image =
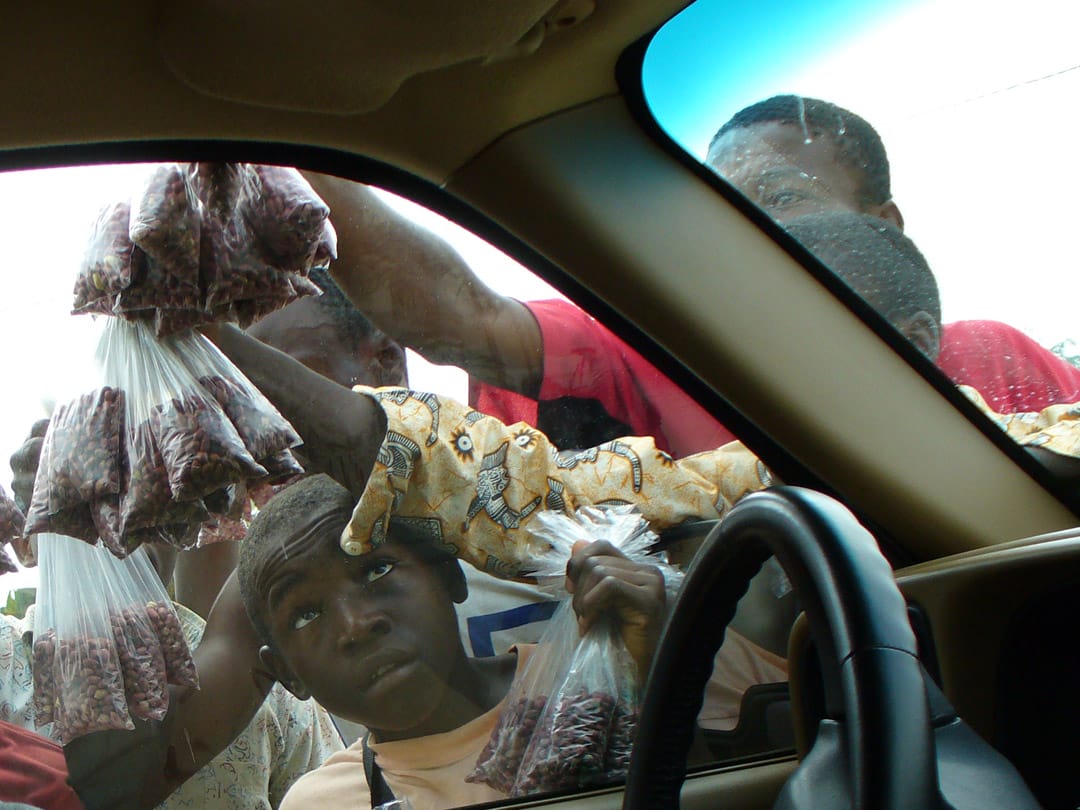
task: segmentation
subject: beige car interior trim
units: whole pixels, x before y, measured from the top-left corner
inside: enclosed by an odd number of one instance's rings
[[[322,146],[383,161],[437,184],[505,132],[551,113],[617,92],[613,65],[625,47],[683,8],[686,0],[660,0],[643,4],[634,0],[530,0],[525,4],[472,0],[466,7],[486,9],[486,15],[458,17],[455,32],[439,27],[459,4],[412,0],[408,3],[268,4],[266,25],[251,23],[251,34],[224,40],[214,33],[213,24],[226,20],[226,6],[249,9],[256,5],[115,2],[107,4],[46,4],[24,3],[7,7],[0,33],[0,71],[13,79],[0,84],[0,150],[129,140],[194,139],[292,143]],[[397,57],[412,64],[413,77],[398,81],[399,67],[388,66],[381,79],[377,63],[372,84],[401,84],[387,102],[367,114],[347,114],[350,78],[342,74],[364,59],[371,68],[377,54],[352,54],[347,45],[371,24],[364,10],[374,6],[429,10],[409,21],[419,29],[411,43],[415,51]],[[254,74],[264,80],[270,72],[285,73],[290,64],[299,72],[287,74],[279,99],[226,100],[224,88]],[[428,47],[450,51],[450,40],[488,40],[470,60],[418,73]],[[186,49],[205,58],[199,81],[218,83],[201,91],[173,71]],[[498,51],[527,18],[549,8],[538,43],[535,33]],[[322,114],[297,111],[330,104],[336,98],[346,108]],[[281,40],[294,43],[285,55],[268,47]],[[309,31],[304,25],[314,19],[322,25]],[[265,106],[273,101],[290,109]]]
[[[921,609],[930,624],[944,692],[963,719],[985,739],[995,740],[995,723],[1000,701],[999,675],[1005,639],[1019,611],[1033,598],[1076,583],[1080,577],[1080,529],[1027,538],[993,547],[968,551],[896,571],[898,585],[907,600]],[[810,627],[805,615],[800,615],[792,627],[788,650],[790,682],[797,686],[805,677],[805,647]],[[804,756],[808,746],[807,730],[798,721],[803,715],[799,688],[792,689],[797,751]]]
[[[1072,527],[1075,517],[1003,454],[880,339],[866,340],[870,330],[787,254],[710,187],[651,142],[633,122],[621,99],[607,98],[511,133],[454,176],[447,189],[490,215],[646,331],[854,504],[925,558]],[[852,370],[841,379],[833,374],[836,367]],[[945,503],[939,491],[954,493]]]
[[[550,15],[556,0],[518,0],[512,4],[493,0],[459,0],[450,4],[439,0],[399,0],[389,3],[366,0],[330,0],[306,6],[304,25],[297,25],[297,4],[288,0],[236,0],[228,4],[204,0],[189,0],[183,3],[160,3],[158,42],[160,52],[174,74],[197,91],[213,97],[264,107],[331,114],[367,113],[384,105],[407,79],[431,71],[491,57],[510,50]],[[235,59],[237,52],[257,57]]]
[[[1080,576],[1080,532],[1073,531],[1049,537],[1033,538],[1001,547],[940,559],[896,572],[903,595],[923,609],[933,629],[935,647],[938,654],[944,690],[962,716],[987,739],[994,739],[995,711],[999,695],[998,680],[1003,641],[1017,612],[1033,597],[1049,592],[1057,586],[1075,583]],[[1073,643],[1068,639],[1062,639],[1063,644]]]

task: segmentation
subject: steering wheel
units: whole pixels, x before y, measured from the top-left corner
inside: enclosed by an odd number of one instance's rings
[[[817,646],[825,688],[826,718],[821,721],[814,744],[782,790],[775,808],[849,808],[881,810],[932,810],[956,805],[952,790],[946,803],[939,778],[933,718],[928,691],[905,604],[890,567],[871,536],[845,507],[825,495],[801,488],[780,487],[744,498],[706,539],[688,569],[650,671],[626,786],[624,810],[677,808],[704,688],[737,603],[770,553],[777,555],[803,605]],[[991,782],[1017,792],[984,806],[1037,807],[1015,770],[953,716],[956,724],[966,730],[961,743],[945,742],[945,750],[958,752],[968,782],[972,766],[992,772]],[[955,771],[947,761],[942,770]]]

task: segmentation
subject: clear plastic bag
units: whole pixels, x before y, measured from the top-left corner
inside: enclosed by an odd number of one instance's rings
[[[144,549],[120,560],[103,548],[58,535],[43,534],[37,539],[40,576],[34,631],[33,666],[35,723],[39,728],[53,722],[53,735],[65,744],[75,738],[96,731],[133,728],[132,719],[163,720],[169,706],[168,684],[198,686],[198,681],[190,650],[181,632],[179,620]]]
[[[301,438],[291,425],[266,398],[219,349],[201,335],[193,334],[178,346],[178,353],[190,372],[221,407],[237,431],[250,455],[261,464],[266,460],[271,460],[277,474],[290,467],[288,457],[280,455],[301,444]]]
[[[327,219],[324,224],[322,233],[312,261],[312,268],[328,268],[332,261],[338,259],[337,246],[337,233],[331,221]]]
[[[254,165],[252,181],[243,191],[241,204],[247,221],[259,244],[262,257],[266,263],[282,271],[305,275],[311,268],[324,237],[324,227],[329,215],[329,208],[316,194],[308,182],[296,169],[267,165]]]
[[[137,272],[138,261],[133,261],[134,247],[129,235],[129,225],[131,213],[130,203],[125,200],[106,205],[100,212],[92,228],[86,251],[75,281],[73,309],[74,313],[89,312],[107,314],[112,313],[116,294],[130,286]]]
[[[657,564],[670,588],[675,588],[681,575],[660,555],[648,554],[655,538],[643,517],[630,506],[603,507],[587,507],[572,515],[551,511],[538,514],[531,527],[533,534],[549,543],[551,549],[534,572],[545,589],[563,599],[522,673],[512,689],[492,736],[466,781],[486,783],[497,790],[515,796],[588,786],[625,776],[636,725],[639,687],[637,667],[613,621],[603,617],[581,636],[571,598],[564,588],[565,569],[575,541],[607,540],[631,560]]]
[[[107,495],[120,493],[121,443],[123,408],[123,393],[115,388],[105,386],[80,396],[73,401],[56,407],[43,441],[33,499],[30,509],[32,514],[45,513],[51,515]]]
[[[261,316],[284,306],[299,297],[288,272],[274,267],[265,259],[266,250],[259,245],[260,236],[250,225],[252,207],[266,190],[251,164],[198,164],[195,174],[197,191],[204,204],[206,214],[203,221],[201,261],[205,308],[208,312],[227,316],[245,327]]]
[[[336,255],[336,235],[328,219],[329,209],[296,169],[240,163],[204,163],[165,164],[153,168],[130,199],[106,205],[91,229],[90,241],[74,285],[73,312],[112,315],[149,323],[160,336],[180,333],[208,322],[228,321],[243,327],[303,296],[321,293],[306,277],[314,263],[328,264]]]
[[[306,276],[316,260],[329,262],[331,253],[336,258],[336,235],[331,228],[327,229],[329,210],[298,171],[290,168],[249,164],[231,164],[230,189],[236,192],[228,198],[232,207],[208,205],[211,242],[204,254],[204,265],[213,269],[207,273],[206,306],[211,311],[228,310],[230,317],[243,328],[299,298],[322,293]],[[207,192],[212,193],[213,181],[207,184]]]
[[[191,373],[199,364],[182,355],[186,350],[200,357],[210,343],[196,333],[157,339],[149,323],[110,318],[102,334],[97,356],[106,385],[57,409],[46,432],[25,531],[64,534],[94,544],[99,537],[112,553],[122,558],[145,541],[161,541],[185,548],[195,544],[200,526],[210,515],[203,498],[209,498],[218,509],[230,509],[229,498],[221,496],[247,480],[267,478],[267,470],[253,459],[239,433],[215,399]],[[289,433],[279,444],[300,441],[280,416]],[[249,382],[236,370],[238,389]],[[263,399],[272,414],[277,412]]]
[[[166,164],[154,169],[134,199],[130,213],[129,236],[134,245],[145,255],[145,270],[138,283],[120,292],[115,310],[124,314],[147,310],[165,310],[170,321],[167,330],[160,323],[155,325],[159,334],[180,331],[174,327],[205,320],[199,272],[200,268],[201,224],[203,216],[202,206],[190,184],[190,167],[186,164]]]
[[[26,517],[26,534],[49,532],[75,537],[91,543],[96,542],[98,535],[92,515],[92,504],[101,499],[118,499],[122,484],[122,456],[123,394],[115,388],[104,386],[57,407],[54,412],[44,438],[33,493]]]
[[[235,513],[240,490],[250,481],[280,482],[303,472],[290,450],[302,441],[296,431],[231,362],[199,332],[159,337],[149,322],[108,319],[97,351],[104,386],[57,408],[45,434],[25,531],[63,534],[95,544],[99,537],[110,551],[121,558],[146,541],[162,541],[184,549],[197,543],[200,526],[214,514]]]
[[[124,391],[124,443],[129,476],[126,490],[120,501],[121,530],[190,522],[200,511],[205,518],[205,506],[183,507],[219,489],[247,479],[264,477],[267,471],[255,462],[232,423],[214,398],[192,374],[189,353],[197,350],[207,339],[195,333],[157,338],[148,324],[112,319],[104,329],[98,355],[107,384]],[[168,519],[161,519],[159,512],[166,508],[174,510]]]

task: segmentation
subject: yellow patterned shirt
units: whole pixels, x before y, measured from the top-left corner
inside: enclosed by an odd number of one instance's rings
[[[399,388],[357,388],[357,392],[374,398],[386,415],[388,428],[366,487],[342,536],[342,549],[352,555],[364,554],[384,542],[390,516],[428,533],[434,543],[485,571],[506,579],[528,574],[542,548],[529,530],[530,519],[545,508],[572,511],[581,506],[611,503],[634,503],[657,531],[691,520],[720,518],[745,495],[768,487],[773,479],[763,464],[738,441],[678,460],[659,449],[649,437],[624,437],[587,450],[559,452],[542,433],[524,422],[509,425],[445,397]],[[1016,442],[1080,459],[1080,405],[1053,405],[1038,414],[994,414],[974,389],[959,387]]]
[[[610,503],[634,503],[657,531],[691,520],[721,518],[740,497],[770,485],[771,477],[759,460],[738,442],[679,460],[658,449],[652,437],[625,437],[582,451],[559,452],[542,433],[525,423],[507,424],[445,397],[405,389],[356,387],[357,392],[374,398],[386,414],[387,430],[366,488],[342,537],[342,549],[353,555],[367,553],[385,541],[390,516],[429,534],[433,542],[484,571],[506,578],[528,574],[541,547],[528,529],[531,518],[544,509],[572,511],[581,506]]]
[[[999,414],[991,410],[979,392],[968,386],[960,385],[960,389],[985,413],[1015,441],[1022,446],[1041,448],[1069,457],[1080,458],[1080,403],[1052,405],[1037,413]]]

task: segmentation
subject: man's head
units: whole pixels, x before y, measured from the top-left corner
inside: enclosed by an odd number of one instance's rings
[[[859,116],[830,102],[794,95],[779,95],[742,109],[718,130],[709,147],[707,164],[775,218],[783,222],[802,215],[833,210],[847,210],[882,217],[903,230],[903,219],[891,196],[889,163],[882,140],[872,126]]]
[[[325,270],[317,268],[312,270],[310,277],[323,292],[321,296],[303,298],[263,318],[247,330],[250,335],[296,359],[313,370],[346,387],[360,384],[374,386],[407,386],[404,349],[378,329],[352,304]]]
[[[940,344],[941,306],[936,280],[925,258],[913,242],[890,223],[872,215],[839,211],[808,215],[796,218],[785,225],[786,229],[931,359],[936,359]]]
[[[459,563],[406,526],[391,523],[387,542],[369,554],[351,557],[340,550],[340,534],[350,519],[355,500],[348,491],[323,474],[299,481],[274,497],[255,517],[241,546],[238,574],[244,606],[267,645],[259,652],[269,672],[300,698],[312,696],[333,713],[391,735],[418,736],[424,733],[443,703],[452,673],[458,672],[466,660],[458,632],[454,603],[463,601],[468,593]]]

